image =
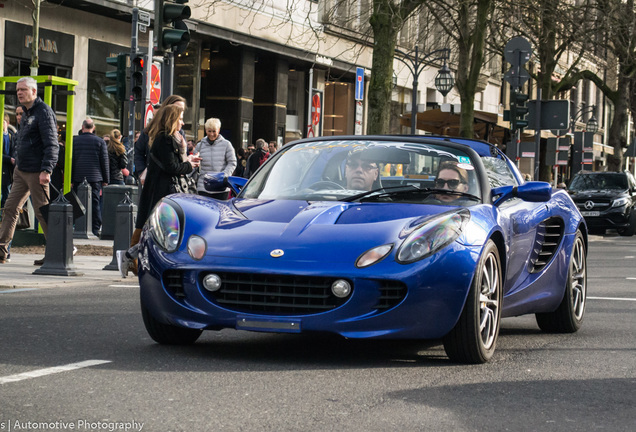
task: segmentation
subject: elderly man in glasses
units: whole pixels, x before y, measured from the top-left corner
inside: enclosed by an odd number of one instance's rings
[[[345,169],[346,187],[347,189],[364,191],[368,191],[379,187],[379,171],[377,163],[364,160],[365,159],[361,158],[365,148],[359,147],[349,152],[347,157]]]
[[[467,193],[469,188],[468,181],[468,175],[466,170],[458,166],[457,162],[447,161],[441,163],[438,170],[435,181],[435,188],[440,189],[444,189],[453,191]],[[438,200],[446,203],[454,201],[462,194],[436,194],[435,197]]]

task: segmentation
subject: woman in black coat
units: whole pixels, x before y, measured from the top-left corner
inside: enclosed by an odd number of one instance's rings
[[[179,131],[183,125],[183,109],[176,105],[169,105],[159,109],[155,115],[149,131],[150,156],[146,178],[141,194],[132,244],[137,244],[143,227],[152,209],[162,198],[170,194],[171,178],[175,176],[184,176],[192,172],[195,167],[199,166],[200,158],[186,154],[187,144]]]
[[[121,132],[117,129],[113,129],[110,133],[109,140],[107,144],[107,147],[109,159],[110,183],[112,185],[124,185],[124,176],[121,170],[127,167],[128,161],[126,153],[126,149],[121,142]]]

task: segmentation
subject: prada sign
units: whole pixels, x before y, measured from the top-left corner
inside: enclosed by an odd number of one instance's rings
[[[39,33],[38,50],[39,62],[44,63],[53,64],[62,66],[73,67],[74,63],[74,36],[46,29],[40,28]],[[31,54],[32,46],[34,42],[32,32],[32,27],[14,22],[6,21],[5,36],[5,56],[23,59],[31,59]]]

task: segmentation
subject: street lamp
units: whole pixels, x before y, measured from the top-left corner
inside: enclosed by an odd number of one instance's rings
[[[448,67],[447,63],[450,53],[450,49],[446,48],[435,50],[420,57],[417,45],[410,55],[398,49],[394,51],[402,57],[394,57],[405,64],[413,76],[412,95],[411,124],[411,134],[414,135],[416,128],[417,104],[417,96],[419,76],[425,66],[430,65],[436,62],[443,60],[443,66],[439,70],[435,80],[435,87],[444,97],[448,94],[454,85],[454,80]]]
[[[592,105],[588,107],[583,105],[571,118],[570,127],[571,132],[575,132],[576,122],[579,121],[585,114],[592,113],[586,124],[585,131],[589,132],[594,133],[598,132],[599,128],[599,124],[594,114],[596,110],[596,105]]]

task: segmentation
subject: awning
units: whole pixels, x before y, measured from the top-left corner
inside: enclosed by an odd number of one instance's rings
[[[459,136],[459,124],[460,118],[459,114],[448,112],[442,112],[439,108],[417,113],[417,120],[416,129],[426,131],[435,134],[451,136]],[[484,140],[494,144],[500,144],[504,143],[505,136],[509,134],[508,122],[504,122],[498,114],[476,110],[474,113],[474,138]],[[411,127],[411,112],[403,114],[400,119],[400,124],[405,127]],[[526,132],[523,132],[522,141],[533,139],[534,135]]]

